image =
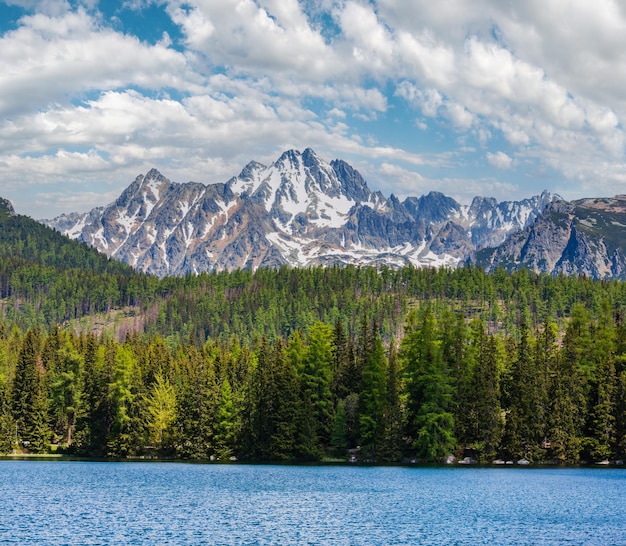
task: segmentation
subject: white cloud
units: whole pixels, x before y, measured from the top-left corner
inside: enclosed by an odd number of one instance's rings
[[[489,164],[498,169],[506,170],[511,168],[513,162],[512,158],[502,151],[499,151],[495,153],[487,152],[486,157]]]
[[[352,57],[354,62],[368,67],[368,71],[378,72],[390,63],[393,58],[394,44],[388,32],[380,23],[371,6],[362,5],[351,1],[346,3],[345,7],[337,13],[345,37],[352,45]]]
[[[383,188],[405,187],[408,180],[454,189],[460,181],[475,180],[467,186],[485,194],[503,190],[494,180],[461,174],[479,164],[518,179],[546,171],[569,182],[570,194],[580,191],[610,192],[624,182],[626,97],[626,10],[616,0],[535,0],[513,3],[496,0],[375,0],[168,0],[162,3],[180,32],[153,44],[115,30],[93,9],[94,1],[69,4],[63,0],[10,0],[12,4],[35,10],[0,38],[0,173],[4,180],[55,181],[64,171],[68,180],[117,180],[121,186],[154,164],[175,180],[224,181],[251,159],[270,161],[285,148],[311,146],[330,158],[346,156],[365,168]],[[126,0],[125,5],[135,10],[149,5],[152,0]],[[467,147],[479,148],[485,162],[468,152]],[[421,145],[451,149],[424,152]]]
[[[183,89],[196,87],[202,80],[188,69],[183,55],[161,44],[151,46],[141,43],[138,39],[120,34],[108,29],[99,28],[93,18],[83,11],[77,11],[54,17],[39,14],[23,19],[23,26],[0,37],[0,48],[3,53],[0,57],[0,117],[12,117],[22,112],[44,110],[52,105],[94,90],[118,88],[133,85],[155,90],[165,87]]]
[[[213,65],[229,65],[236,72],[258,75],[279,70],[297,71],[302,79],[318,80],[325,77],[329,71],[336,72],[332,67],[335,62],[335,52],[325,44],[323,37],[310,27],[296,0],[272,1],[258,3],[251,0],[209,0],[193,2],[170,0],[167,5],[172,18],[183,29],[187,44],[191,49],[203,55]]]
[[[434,190],[439,191],[452,197],[462,204],[469,204],[474,196],[479,195],[494,197],[499,200],[506,200],[519,192],[519,188],[512,184],[493,179],[483,178],[472,179],[464,178],[431,178],[401,167],[399,165],[385,162],[380,167],[377,174],[384,178],[394,178],[394,183],[392,189],[400,200],[410,196],[422,195]]]

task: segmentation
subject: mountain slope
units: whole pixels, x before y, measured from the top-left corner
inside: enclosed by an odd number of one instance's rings
[[[343,160],[326,162],[310,149],[302,151],[289,150],[268,167],[253,161],[225,184],[173,183],[154,170],[138,177],[114,203],[85,214],[71,214],[48,220],[47,224],[143,271],[163,276],[207,271],[282,265],[299,266],[337,263],[407,265],[456,265],[481,246],[502,243],[507,235],[528,226],[555,196],[547,193],[523,201],[498,203],[494,199],[476,198],[470,206],[462,206],[453,199],[435,191],[418,198],[410,197],[401,202],[393,195],[388,199],[378,192],[372,192],[360,174]]]
[[[502,267],[510,271],[524,267],[539,272],[571,274],[582,274],[599,279],[626,279],[626,195],[618,195],[613,198],[585,199],[569,202],[555,202],[549,205],[537,219],[523,230],[512,235],[498,248],[486,248],[478,251],[472,261],[490,271],[497,267]]]
[[[114,260],[86,244],[75,241],[48,227],[26,216],[15,214],[12,204],[7,199],[0,199],[0,257],[28,264],[54,268],[60,271],[72,269],[79,269],[96,273],[134,275],[134,271],[124,263]]]

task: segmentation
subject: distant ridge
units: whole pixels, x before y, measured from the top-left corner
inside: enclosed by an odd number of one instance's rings
[[[583,199],[571,202],[560,201],[552,203],[541,213],[535,221],[524,229],[511,235],[504,243],[494,248],[486,248],[479,251],[471,261],[490,271],[498,267],[511,271],[524,267],[541,273],[584,275],[597,279],[626,279],[626,195],[618,195],[612,198],[599,198]]]

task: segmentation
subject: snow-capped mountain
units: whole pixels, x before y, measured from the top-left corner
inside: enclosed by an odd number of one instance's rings
[[[393,195],[386,199],[380,192],[371,192],[362,176],[343,160],[327,163],[310,149],[302,151],[289,150],[269,166],[251,161],[240,174],[224,184],[173,183],[154,169],[136,179],[113,204],[82,214],[67,214],[45,222],[50,226],[138,269],[161,276],[205,271],[282,265],[301,266],[336,263],[406,265],[457,265],[479,248],[498,245],[510,234],[530,225],[548,204],[559,197],[547,193],[524,200],[498,203],[493,199],[476,197],[468,207],[436,191],[421,197],[410,197],[401,202]]]
[[[585,275],[598,279],[626,279],[626,195],[619,195],[612,198],[599,198],[583,199],[571,202],[560,201],[549,204],[535,221],[522,230],[512,234],[504,243],[494,248],[483,248],[471,260],[489,271],[499,266],[510,271],[524,267],[537,272]]]

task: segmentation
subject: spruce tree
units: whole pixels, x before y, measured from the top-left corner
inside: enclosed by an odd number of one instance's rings
[[[452,452],[456,443],[454,436],[454,418],[450,410],[452,404],[453,390],[452,378],[442,358],[441,351],[441,342],[438,337],[435,316],[429,307],[420,310],[420,314],[410,319],[407,325],[407,334],[401,344],[400,356],[406,376],[407,386],[407,431],[412,440],[412,444],[419,458],[430,461],[440,460],[446,455]]]
[[[401,459],[402,451],[401,439],[402,435],[402,413],[401,390],[401,382],[396,342],[392,339],[389,347],[387,372],[386,377],[386,392],[383,419],[383,439],[379,451],[383,460],[390,461],[397,461]]]
[[[600,461],[611,458],[616,444],[615,431],[615,399],[617,388],[617,380],[614,361],[615,343],[615,330],[607,301],[603,306],[602,314],[592,335],[593,343],[592,356],[594,368],[594,372],[590,390],[590,404],[587,429],[588,433],[587,444],[590,458],[595,461]]]
[[[359,400],[360,404],[359,417],[359,428],[361,436],[361,446],[365,454],[376,459],[379,454],[380,444],[384,430],[384,417],[387,383],[387,363],[384,349],[380,335],[375,335],[371,351],[367,356],[363,367],[361,392]]]
[[[45,451],[48,447],[49,435],[47,408],[47,396],[44,385],[44,371],[40,355],[41,340],[40,331],[31,329],[26,332],[22,342],[16,365],[12,396],[12,414],[17,426],[17,436],[23,446],[29,450],[36,453]]]
[[[305,428],[310,426],[313,436],[307,444],[313,448],[312,456],[319,457],[323,454],[324,449],[329,443],[334,411],[330,387],[332,383],[332,328],[323,323],[317,322],[310,328],[307,339],[308,343],[302,370],[299,378],[300,382],[300,388],[304,402],[303,409],[307,413],[304,417]]]

